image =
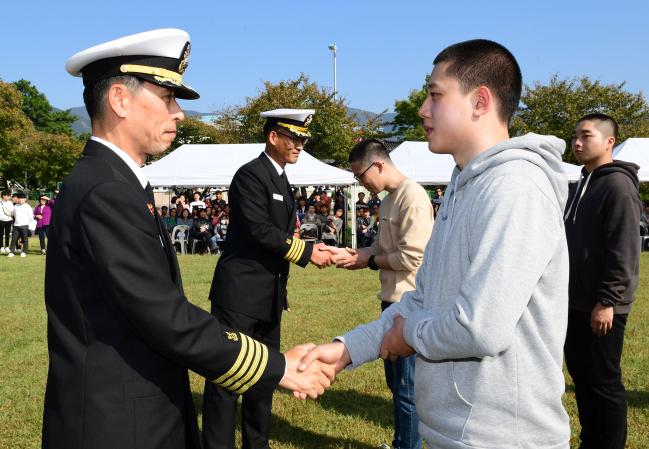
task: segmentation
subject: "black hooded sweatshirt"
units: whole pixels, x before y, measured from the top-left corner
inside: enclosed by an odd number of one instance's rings
[[[642,206],[639,194],[638,165],[622,161],[614,161],[596,168],[591,174],[584,167],[579,183],[569,197],[564,218],[569,251],[570,269],[569,292],[569,308],[589,313],[598,302],[615,304],[615,313],[624,314],[629,312],[638,283],[640,246],[639,229]]]

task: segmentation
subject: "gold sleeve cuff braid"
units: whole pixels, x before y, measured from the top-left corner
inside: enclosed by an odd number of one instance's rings
[[[283,258],[289,261],[289,262],[296,263],[299,261],[306,248],[306,243],[302,240],[297,238],[293,238],[290,242],[290,246],[288,251]],[[288,239],[286,243],[289,243]]]
[[[212,382],[236,394],[242,394],[259,381],[266,368],[268,361],[268,350],[265,345],[251,338],[244,334],[239,333],[241,340],[241,348],[238,356],[231,368],[224,374]]]

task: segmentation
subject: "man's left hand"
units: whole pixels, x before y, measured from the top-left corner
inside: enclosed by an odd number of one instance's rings
[[[379,356],[385,360],[389,359],[395,361],[399,356],[404,357],[414,354],[416,352],[406,342],[403,336],[403,330],[404,318],[400,315],[395,315],[393,326],[385,335],[381,344]]]
[[[591,329],[596,336],[603,336],[611,330],[613,326],[614,308],[613,306],[605,306],[597,302],[591,313]]]

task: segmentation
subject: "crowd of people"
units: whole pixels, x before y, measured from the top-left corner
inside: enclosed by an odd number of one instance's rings
[[[27,195],[23,192],[15,192],[3,191],[0,207],[0,253],[5,254],[9,257],[14,257],[18,251],[21,257],[26,257],[29,247],[29,238],[34,232],[39,238],[41,256],[46,254],[47,239],[52,211],[55,201],[46,195],[40,195],[38,204],[33,208],[27,201]]]

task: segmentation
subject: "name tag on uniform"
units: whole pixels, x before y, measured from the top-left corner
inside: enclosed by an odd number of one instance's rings
[[[273,193],[273,198],[274,200],[283,201],[283,196],[279,194],[275,193]]]

